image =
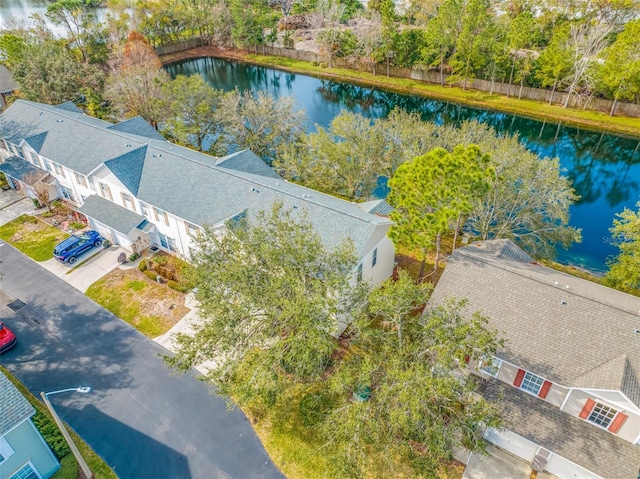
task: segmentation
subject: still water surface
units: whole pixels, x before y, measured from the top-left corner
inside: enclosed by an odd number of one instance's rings
[[[424,120],[442,124],[457,123],[473,119],[490,124],[499,132],[517,133],[528,148],[542,156],[558,157],[581,199],[571,209],[571,225],[582,229],[583,242],[558,253],[558,260],[597,272],[604,272],[607,257],[618,252],[609,242],[609,231],[614,215],[625,207],[633,208],[640,195],[640,140],[529,119],[513,115],[467,107],[452,103],[399,94],[320,79],[242,63],[210,58],[182,61],[166,68],[172,76],[199,74],[213,87],[226,90],[234,89],[270,92],[274,97],[293,96],[307,115],[307,131],[313,131],[316,124],[326,126],[343,110],[359,113],[371,118],[385,117],[396,105],[406,110],[419,112]]]

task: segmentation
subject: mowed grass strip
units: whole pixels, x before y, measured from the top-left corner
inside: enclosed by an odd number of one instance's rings
[[[62,231],[33,216],[27,215],[23,215],[0,227],[0,238],[13,246],[36,261],[44,261],[53,257],[53,250],[56,244],[68,237],[69,235]]]
[[[183,317],[189,310],[184,304],[185,294],[171,289],[164,284],[159,284],[146,278],[141,272],[136,269],[122,270],[117,268],[87,288],[86,295],[121,319],[127,322],[148,337],[154,338],[165,333]]]
[[[523,99],[471,89],[463,90],[461,87],[435,84],[407,78],[387,77],[384,73],[384,67],[377,75],[367,72],[334,67],[329,69],[313,65],[307,61],[281,57],[246,54],[241,57],[246,61],[259,65],[324,78],[392,91],[397,93],[427,97],[500,112],[511,113],[530,118],[575,126],[583,126],[589,129],[638,137],[640,129],[640,118],[635,118],[620,116],[610,116],[606,113],[590,110],[564,108],[559,105],[527,99]]]
[[[67,427],[72,438],[89,467],[94,474],[94,479],[117,479],[116,475],[106,463],[71,429]],[[33,406],[39,412],[45,415],[53,422],[53,418],[44,404],[35,396],[16,378],[5,368],[0,365],[0,369]],[[61,469],[54,475],[52,479],[75,479],[78,477],[77,470],[78,468],[74,456],[70,453],[61,460]]]

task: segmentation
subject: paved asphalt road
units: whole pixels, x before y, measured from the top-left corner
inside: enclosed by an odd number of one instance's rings
[[[34,393],[84,385],[92,387],[90,394],[64,393],[50,396],[53,405],[65,421],[82,436],[113,469],[120,478],[144,479],[221,478],[283,478],[282,474],[273,465],[246,418],[239,410],[227,411],[224,402],[193,374],[172,377],[159,357],[165,350],[5,243],[0,248],[0,319],[16,333],[19,345],[1,356],[0,361]],[[17,298],[27,304],[15,313],[5,305]]]

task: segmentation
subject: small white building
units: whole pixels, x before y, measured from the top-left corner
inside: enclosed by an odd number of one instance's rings
[[[293,211],[306,212],[315,230],[329,249],[349,237],[360,259],[355,275],[376,285],[391,276],[394,265],[394,247],[387,235],[392,221],[374,213],[384,211],[380,202],[352,203],[286,181],[248,149],[219,159],[169,142],[140,117],[114,124],[88,116],[70,102],[55,106],[17,100],[0,117],[0,170],[6,174],[11,184],[22,181],[21,172],[35,170],[50,175],[53,194],[50,199],[61,197],[76,205],[79,211],[88,217],[92,227],[110,241],[132,251],[140,251],[151,245],[188,259],[193,236],[205,225],[224,226],[227,221],[240,217],[251,217],[260,210],[268,210],[276,200]]]

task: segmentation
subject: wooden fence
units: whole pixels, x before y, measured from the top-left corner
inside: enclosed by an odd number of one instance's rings
[[[505,83],[478,79],[467,82],[467,87],[472,89],[534,100],[561,105],[566,101],[567,92],[556,92],[552,94],[552,90],[529,87],[523,87],[521,92],[518,84],[509,85]],[[296,59],[304,61],[328,63],[328,58],[324,55],[307,51],[268,46],[261,46],[256,50],[262,54]],[[441,81],[439,72],[389,66],[389,76],[404,78],[408,78],[425,82],[439,84]],[[568,106],[575,108],[580,108],[608,113],[610,113],[614,101],[600,98],[583,98],[575,96],[569,99]],[[183,51],[203,46],[201,39],[191,39],[155,48],[156,52],[161,55]],[[372,71],[371,66],[343,58],[334,57],[331,62],[334,67],[351,69],[363,71]],[[640,105],[632,103],[617,102],[614,114],[622,116],[635,117],[640,117]],[[387,66],[379,63],[376,67],[376,73],[380,75],[387,75]],[[463,87],[462,82],[457,82],[452,85]],[[447,75],[443,76],[444,83],[447,84]]]

